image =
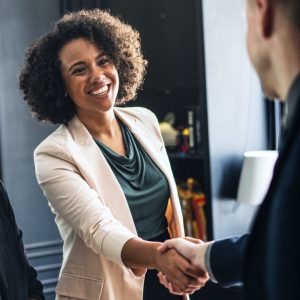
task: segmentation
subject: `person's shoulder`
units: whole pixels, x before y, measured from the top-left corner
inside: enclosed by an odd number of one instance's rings
[[[68,131],[67,126],[64,125],[60,125],[60,126],[44,139],[35,149],[35,153],[45,148],[49,148],[50,145],[59,145],[63,146],[64,145],[66,140],[66,136],[68,135]]]

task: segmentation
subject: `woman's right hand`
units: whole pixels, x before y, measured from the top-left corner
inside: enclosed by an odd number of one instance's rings
[[[201,288],[207,282],[208,278],[207,273],[195,267],[185,258],[181,255],[174,249],[169,249],[167,252],[159,253],[156,259],[156,269],[163,273],[165,277],[169,283],[168,287],[172,293],[180,295],[185,293],[190,294]]]

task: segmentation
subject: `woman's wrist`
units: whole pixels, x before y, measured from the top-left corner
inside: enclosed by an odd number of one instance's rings
[[[159,260],[161,255],[157,249],[161,243],[157,242],[150,242],[137,238],[133,238],[126,242],[122,250],[121,254],[122,260],[124,264],[131,268],[139,268],[156,269],[160,266]]]

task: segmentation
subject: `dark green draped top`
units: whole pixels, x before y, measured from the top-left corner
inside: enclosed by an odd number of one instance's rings
[[[97,144],[104,155],[122,188],[128,202],[131,213],[137,230],[138,236],[146,240],[152,239],[164,233],[167,229],[167,221],[165,217],[165,213],[170,193],[169,186],[166,177],[151,159],[143,148],[135,138],[127,127],[120,121],[119,122],[121,127],[126,149],[127,156],[125,157],[116,153],[104,144],[96,140]]]

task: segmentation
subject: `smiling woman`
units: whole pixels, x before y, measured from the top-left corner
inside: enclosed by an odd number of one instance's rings
[[[73,101],[78,116],[85,124],[90,118],[90,114],[105,112],[111,108],[115,103],[119,88],[119,81],[118,72],[112,60],[101,50],[92,43],[85,39],[79,38],[71,41],[60,50],[59,54],[59,58],[61,62],[61,66],[62,74],[66,89],[66,93]]]
[[[123,104],[135,98],[137,91],[143,82],[147,61],[144,59],[141,51],[139,33],[130,26],[122,22],[118,19],[105,12],[98,10],[93,10],[67,14],[57,22],[53,31],[33,43],[26,54],[27,60],[20,76],[20,89],[24,92],[24,97],[39,120],[45,120],[55,123],[68,123],[75,114],[74,105],[71,98],[66,93],[66,89],[62,82],[61,61],[59,57],[60,53],[65,46],[70,42],[77,39],[84,39],[94,45],[100,53],[100,49],[111,61],[117,68],[120,82],[120,86],[118,91],[117,104]],[[77,72],[82,70],[77,67]]]
[[[175,182],[156,118],[153,113],[143,107],[121,108],[114,107],[135,98],[138,89],[142,84],[147,63],[141,54],[139,34],[133,29],[108,13],[98,10],[70,13],[58,21],[52,31],[33,44],[28,50],[24,68],[20,76],[20,87],[29,106],[38,119],[62,124],[35,149],[34,158],[37,180],[48,200],[64,243],[63,262],[56,292],[58,300],[69,299],[103,300],[114,299],[148,300],[157,299],[185,299],[208,280],[207,274],[191,265],[189,261],[174,250],[161,253],[156,249],[167,238],[184,236],[182,215]],[[173,286],[173,291],[179,295],[172,295],[158,282],[157,270],[163,272]]]

